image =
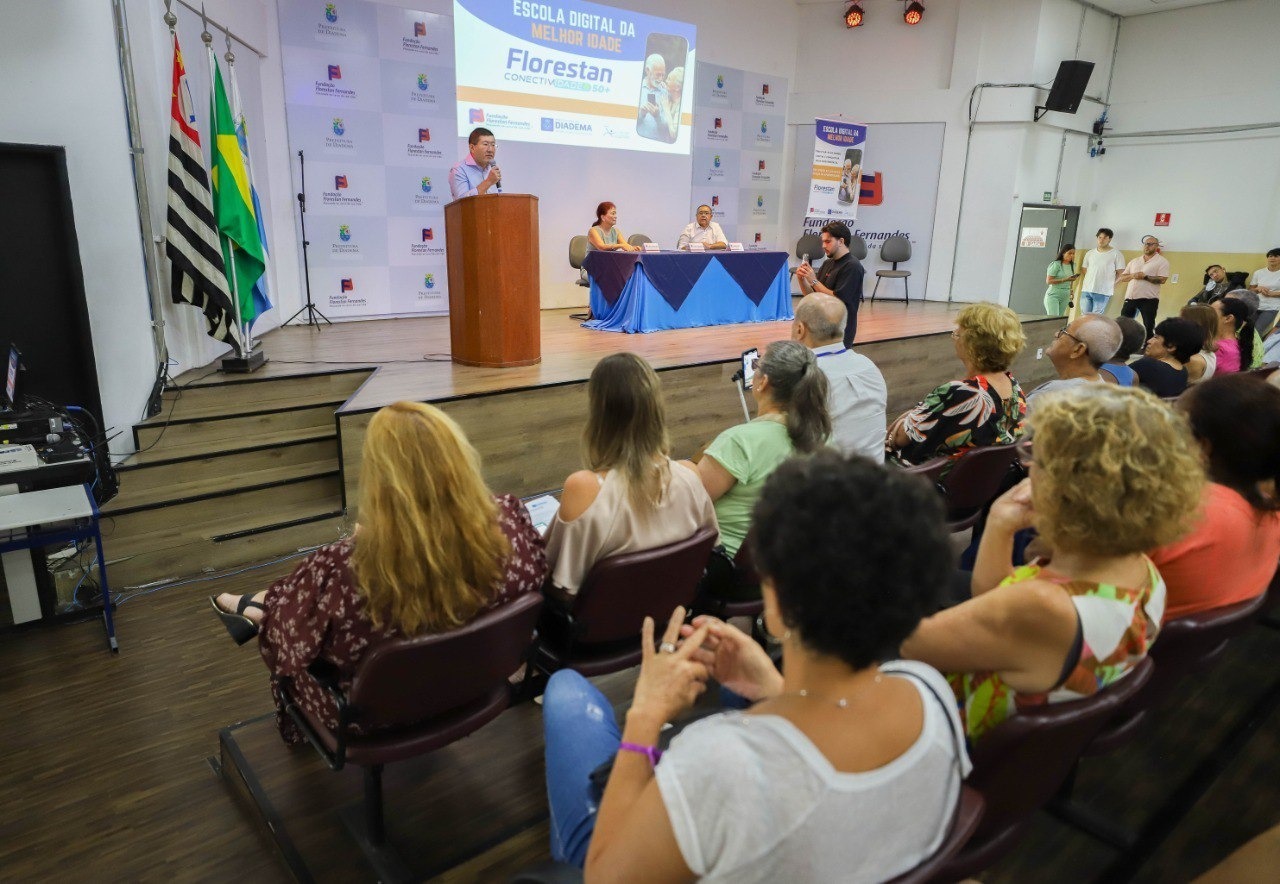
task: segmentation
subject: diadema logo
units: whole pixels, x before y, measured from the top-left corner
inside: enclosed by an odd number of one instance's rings
[[[762,208],[764,205],[764,200],[762,195],[758,195],[756,201],[757,207]]]
[[[715,155],[713,159],[713,168],[721,168],[721,159],[720,155]]]
[[[425,193],[430,193],[432,190],[432,183],[430,178],[426,176],[423,176],[420,183],[422,192]]]
[[[549,117],[541,117],[541,131],[548,132],[553,132],[555,128],[555,122],[553,118]]]
[[[428,273],[424,275],[424,287],[429,290],[435,288],[435,283],[434,274]]]
[[[334,24],[338,18],[336,7],[336,5],[332,3],[325,4],[324,16],[327,21]]]
[[[424,92],[429,90],[429,81],[427,75],[424,73],[420,73],[417,77],[417,87],[419,90]]]
[[[340,241],[347,242],[351,240],[351,233],[348,225],[340,225],[338,229],[338,236]]]
[[[718,74],[716,77],[716,88],[720,89],[724,89],[724,79],[723,75]]]
[[[345,126],[343,118],[333,118],[332,123],[332,130],[335,136],[341,136],[345,134]]]
[[[767,121],[762,120],[760,124],[760,132],[763,134],[767,134],[768,130],[768,126]]]

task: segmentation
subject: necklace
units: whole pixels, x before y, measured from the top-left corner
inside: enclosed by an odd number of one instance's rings
[[[878,672],[869,685],[862,686],[850,696],[855,697],[863,693],[871,687],[882,682],[882,675]],[[787,692],[781,696],[793,695],[805,698],[824,699],[821,697],[813,694],[807,689],[801,689],[791,692]],[[828,698],[826,702],[832,702],[839,708],[843,709],[848,708],[849,702],[849,697],[840,697],[833,701]]]

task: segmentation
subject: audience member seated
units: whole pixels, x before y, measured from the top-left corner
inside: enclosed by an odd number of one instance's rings
[[[1248,319],[1253,328],[1253,361],[1246,366],[1251,369],[1259,367],[1262,363],[1264,349],[1262,336],[1258,333],[1257,319],[1259,312],[1260,299],[1257,293],[1241,288],[1231,290],[1223,297],[1245,303],[1249,310]],[[1246,364],[1242,362],[1242,371]]]
[[[1042,384],[1026,396],[1028,409],[1033,408],[1037,397],[1046,393],[1071,388],[1082,384],[1101,382],[1100,368],[1120,347],[1122,340],[1121,330],[1114,320],[1102,314],[1084,314],[1056,333],[1054,339],[1045,351],[1059,376]]]
[[[1197,450],[1182,417],[1146,392],[1097,383],[1043,396],[1030,417],[1030,433],[1018,445],[1030,477],[997,499],[990,510],[971,581],[972,598],[927,618],[902,648],[903,654],[949,673],[970,737],[978,738],[1021,708],[1090,696],[1126,675],[1147,653],[1158,632],[1164,611],[1166,590],[1159,573],[1144,552],[1176,540],[1190,521],[1204,481]],[[1030,527],[1036,528],[1051,557],[1010,571],[1015,533]]]
[[[446,631],[465,624],[479,614],[541,588],[547,570],[542,541],[519,500],[509,494],[494,498],[481,477],[479,457],[458,426],[440,410],[422,403],[399,402],[377,411],[366,430],[362,461],[359,522],[355,535],[307,555],[293,572],[258,594],[239,596],[224,593],[211,601],[238,644],[258,633],[260,651],[270,674],[280,730],[287,743],[301,742],[303,736],[283,710],[278,680],[291,677],[297,702],[331,728],[337,728],[336,708],[330,696],[308,672],[309,665],[320,660],[332,667],[343,690],[348,690],[361,659],[379,642],[394,637]]]
[[[754,560],[762,578],[767,629],[782,642],[782,674],[755,641],[728,624],[704,616],[681,629],[682,609],[677,609],[655,654],[652,621],[645,622],[645,654],[632,702],[620,729],[609,700],[577,673],[565,669],[552,676],[543,699],[552,857],[586,867],[586,877],[653,882],[705,879],[723,881],[876,881],[896,877],[936,851],[949,827],[962,777],[970,770],[954,705],[940,673],[920,663],[893,661],[897,647],[937,600],[952,560],[940,503],[927,484],[862,459],[826,452],[784,464],[767,482],[755,510]],[[720,712],[688,725],[663,753],[657,745],[664,726],[690,707],[709,677],[757,702],[749,710]],[[588,775],[614,760],[602,800],[595,801]],[[876,544],[850,543],[850,539],[875,536]]]
[[[828,383],[811,350],[794,340],[770,343],[756,370],[752,390],[757,407],[757,418],[725,430],[711,443],[697,465],[702,482],[714,503],[722,544],[729,558],[735,556],[747,533],[752,509],[767,478],[782,462],[796,453],[810,454],[827,444],[833,426],[827,409]]]
[[[646,361],[633,353],[621,352],[605,357],[596,365],[587,384],[588,412],[582,439],[584,468],[565,479],[561,506],[547,533],[547,553],[553,594],[575,595],[593,564],[609,556],[655,548],[690,537],[702,527],[715,527],[715,511],[694,467],[671,461],[660,379]]]
[[[1220,297],[1230,290],[1231,281],[1222,265],[1212,264],[1205,268],[1203,288],[1187,302],[1189,305],[1196,304],[1208,305],[1211,301]]]
[[[1253,365],[1257,336],[1251,320],[1249,307],[1244,300],[1236,298],[1225,298],[1214,302],[1210,307],[1217,313],[1218,325],[1216,344],[1218,348],[1217,372],[1224,374],[1242,371],[1242,366]]]
[[[1216,371],[1217,361],[1219,322],[1218,312],[1206,304],[1189,304],[1181,309],[1180,316],[1193,322],[1200,328],[1204,336],[1204,343],[1200,352],[1192,356],[1186,365],[1189,385],[1194,384],[1212,377]]]
[[[1099,373],[1103,381],[1125,387],[1135,386],[1136,375],[1128,364],[1133,355],[1141,351],[1145,343],[1146,337],[1145,330],[1141,323],[1131,317],[1119,317],[1115,320],[1122,333],[1122,343],[1116,354],[1100,368]]]
[[[843,341],[847,310],[841,300],[829,295],[813,293],[803,298],[797,306],[792,327],[792,339],[811,349],[829,383],[827,403],[833,427],[831,445],[845,454],[857,453],[879,462],[883,462],[886,419],[887,388],[883,375],[871,360],[845,346]]]
[[[1264,337],[1270,332],[1280,309],[1280,248],[1273,248],[1266,253],[1266,265],[1255,271],[1250,278],[1249,290],[1259,295],[1259,311],[1255,319],[1255,324]]]
[[[596,224],[589,229],[588,236],[588,249],[595,250],[640,251],[639,247],[631,246],[616,225],[618,214],[614,203],[606,201],[598,204],[596,211]]]
[[[1166,319],[1157,324],[1151,337],[1147,343],[1144,356],[1133,363],[1132,367],[1137,377],[1137,383],[1162,398],[1173,398],[1179,396],[1186,388],[1188,381],[1187,361],[1202,349],[1204,340],[1200,327],[1190,320],[1178,317]]]
[[[898,464],[918,464],[939,456],[956,457],[970,448],[1013,443],[1021,434],[1026,411],[1025,395],[1008,368],[1025,346],[1025,336],[1016,314],[1011,309],[988,303],[971,304],[960,311],[952,335],[956,354],[964,365],[963,379],[949,381],[934,389],[920,404],[897,419],[888,431],[885,448]]]
[[[1280,561],[1280,499],[1276,493],[1280,476],[1280,389],[1244,373],[1214,377],[1188,392],[1179,404],[1187,413],[1193,435],[1200,444],[1210,480],[1204,489],[1194,527],[1188,535],[1150,554],[1168,585],[1165,620],[1252,599],[1266,590]]]

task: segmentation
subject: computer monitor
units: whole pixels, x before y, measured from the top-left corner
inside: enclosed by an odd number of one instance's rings
[[[5,379],[4,396],[0,403],[0,410],[15,410],[17,406],[18,384],[18,376],[20,365],[21,355],[16,345],[11,345],[9,349],[7,368]]]

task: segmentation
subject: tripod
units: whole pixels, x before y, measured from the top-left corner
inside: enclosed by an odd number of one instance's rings
[[[306,207],[305,202],[305,160],[303,151],[299,150],[298,155],[300,163],[300,179],[301,189],[297,196],[299,207],[302,239],[304,274],[304,280],[306,299],[306,304],[283,324],[288,325],[300,316],[306,313],[306,318],[303,324],[320,328],[320,320],[327,324],[333,324],[330,320],[314,306],[310,287],[308,253],[309,242],[306,235],[305,224]]]

